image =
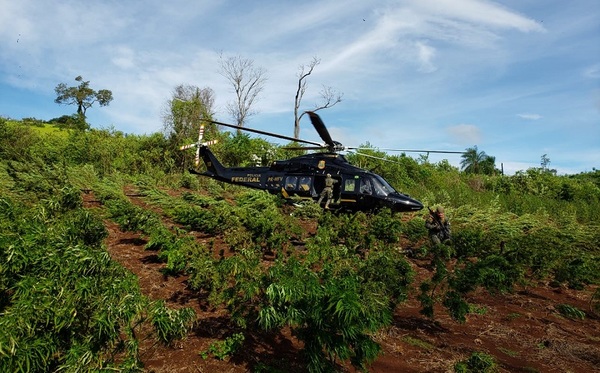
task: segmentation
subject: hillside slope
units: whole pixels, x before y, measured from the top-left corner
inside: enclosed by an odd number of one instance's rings
[[[466,359],[474,352],[484,352],[496,358],[500,371],[515,372],[585,372],[600,371],[600,320],[589,312],[583,320],[571,319],[561,315],[556,306],[567,304],[586,311],[595,288],[578,291],[563,287],[553,288],[542,282],[516,287],[513,293],[493,296],[481,289],[469,296],[469,302],[477,306],[477,311],[469,315],[466,323],[459,324],[438,308],[434,322],[419,313],[421,307],[413,292],[409,300],[396,309],[391,327],[379,332],[374,338],[383,346],[383,353],[369,368],[369,372],[438,372],[451,371],[456,363]],[[168,348],[146,340],[141,346],[142,361],[149,372],[225,372],[270,371],[304,371],[303,357],[300,353],[301,344],[286,328],[280,333],[252,333],[238,353],[224,361],[211,357],[203,359],[200,353],[208,350],[211,344],[231,335],[236,329],[224,310],[212,308],[205,297],[188,289],[185,276],[166,276],[160,271],[166,265],[158,260],[155,253],[144,249],[147,241],[137,233],[122,232],[114,222],[106,221],[109,236],[106,240],[107,249],[113,258],[137,276],[143,293],[153,299],[163,299],[172,307],[192,307],[198,315],[198,321],[192,332],[183,340]],[[431,278],[432,272],[426,260],[409,259],[420,279]],[[147,209],[154,208],[139,197],[131,197],[132,203]],[[92,195],[85,195],[85,205],[90,208],[98,204]],[[199,242],[211,239],[198,234]]]

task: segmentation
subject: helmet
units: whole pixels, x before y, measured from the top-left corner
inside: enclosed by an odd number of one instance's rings
[[[330,177],[331,177],[331,174],[329,173],[325,176]]]
[[[443,214],[444,212],[444,208],[442,206],[438,206],[436,209],[436,212],[439,214]]]

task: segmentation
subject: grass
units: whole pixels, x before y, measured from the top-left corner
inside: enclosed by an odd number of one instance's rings
[[[523,316],[523,315],[517,312],[513,312],[509,314],[508,314],[506,318],[508,321],[512,321],[519,318]]]
[[[43,124],[45,125],[39,127],[37,126],[30,126],[30,127],[41,135],[51,134],[57,136],[62,137],[66,139],[68,136],[69,131],[68,130],[64,130],[53,125],[49,124]]]
[[[559,304],[556,308],[561,315],[570,319],[575,320],[584,320],[585,318],[585,312],[573,306],[566,304]]]
[[[499,347],[498,350],[507,355],[513,357],[515,357],[519,355],[519,353],[517,352],[503,347]]]
[[[431,344],[418,338],[407,335],[403,337],[402,336],[402,341],[412,346],[418,347],[426,350],[430,350],[434,348],[434,345]]]

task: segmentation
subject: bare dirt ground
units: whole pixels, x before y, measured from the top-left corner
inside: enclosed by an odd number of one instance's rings
[[[501,372],[600,372],[600,320],[588,311],[590,299],[594,289],[579,291],[563,288],[552,288],[543,283],[517,289],[511,294],[493,296],[483,291],[472,294],[468,301],[478,306],[481,312],[469,315],[467,322],[463,324],[455,322],[441,309],[437,309],[435,322],[419,314],[420,306],[414,295],[396,309],[393,325],[375,335],[384,352],[369,368],[369,372],[451,372],[455,363],[468,357],[473,352],[484,352],[495,357]],[[251,372],[267,366],[273,371],[300,372],[305,371],[301,353],[301,343],[292,336],[288,329],[279,333],[259,333],[247,335],[242,350],[226,362],[210,357],[204,360],[199,353],[207,350],[211,343],[226,338],[234,332],[225,311],[210,308],[205,297],[187,289],[185,276],[176,277],[164,276],[160,271],[165,265],[158,261],[155,252],[144,250],[145,241],[136,233],[121,232],[116,224],[105,221],[110,236],[106,239],[106,246],[113,259],[138,276],[142,292],[152,299],[164,299],[170,308],[191,307],[197,312],[198,321],[194,329],[185,339],[170,346],[158,345],[151,337],[139,343],[142,360],[147,372]],[[568,304],[586,312],[585,320],[574,320],[563,317],[555,308],[560,304]],[[432,276],[427,267],[415,260],[410,260],[417,273],[416,287],[419,279]],[[98,207],[92,194],[83,196],[86,207]],[[134,203],[144,206],[144,202],[136,197],[130,197]]]

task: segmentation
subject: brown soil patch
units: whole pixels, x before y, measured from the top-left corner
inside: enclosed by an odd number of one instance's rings
[[[600,372],[600,320],[589,313],[584,320],[572,320],[561,316],[554,307],[560,304],[568,304],[586,312],[589,308],[589,301],[594,289],[579,291],[561,288],[555,290],[542,282],[535,286],[523,287],[512,294],[493,296],[481,290],[470,295],[469,302],[478,305],[483,312],[471,315],[464,325],[450,319],[442,309],[436,309],[436,321],[432,321],[419,314],[420,303],[413,297],[398,307],[391,327],[378,333],[376,337],[384,352],[369,368],[369,372],[451,372],[455,363],[466,358],[473,352],[484,352],[494,356],[502,372]],[[259,363],[287,372],[304,372],[301,345],[287,329],[279,333],[257,333],[247,336],[243,350],[227,362],[211,358],[203,359],[199,352],[207,350],[211,343],[233,334],[232,324],[223,310],[212,309],[203,295],[188,290],[185,277],[164,276],[161,271],[165,264],[158,262],[155,252],[144,250],[145,241],[137,234],[120,231],[117,225],[107,220],[106,224],[109,234],[105,244],[111,256],[138,277],[142,292],[152,299],[164,299],[170,307],[192,307],[198,315],[197,327],[185,339],[172,346],[163,346],[148,338],[139,344],[142,360],[148,372],[252,372]],[[426,267],[420,267],[418,261],[412,261],[419,278],[431,275]],[[85,194],[84,199],[85,207],[98,207],[92,194]],[[140,197],[129,196],[134,203],[148,208]],[[315,230],[314,225],[307,224],[306,230]]]

